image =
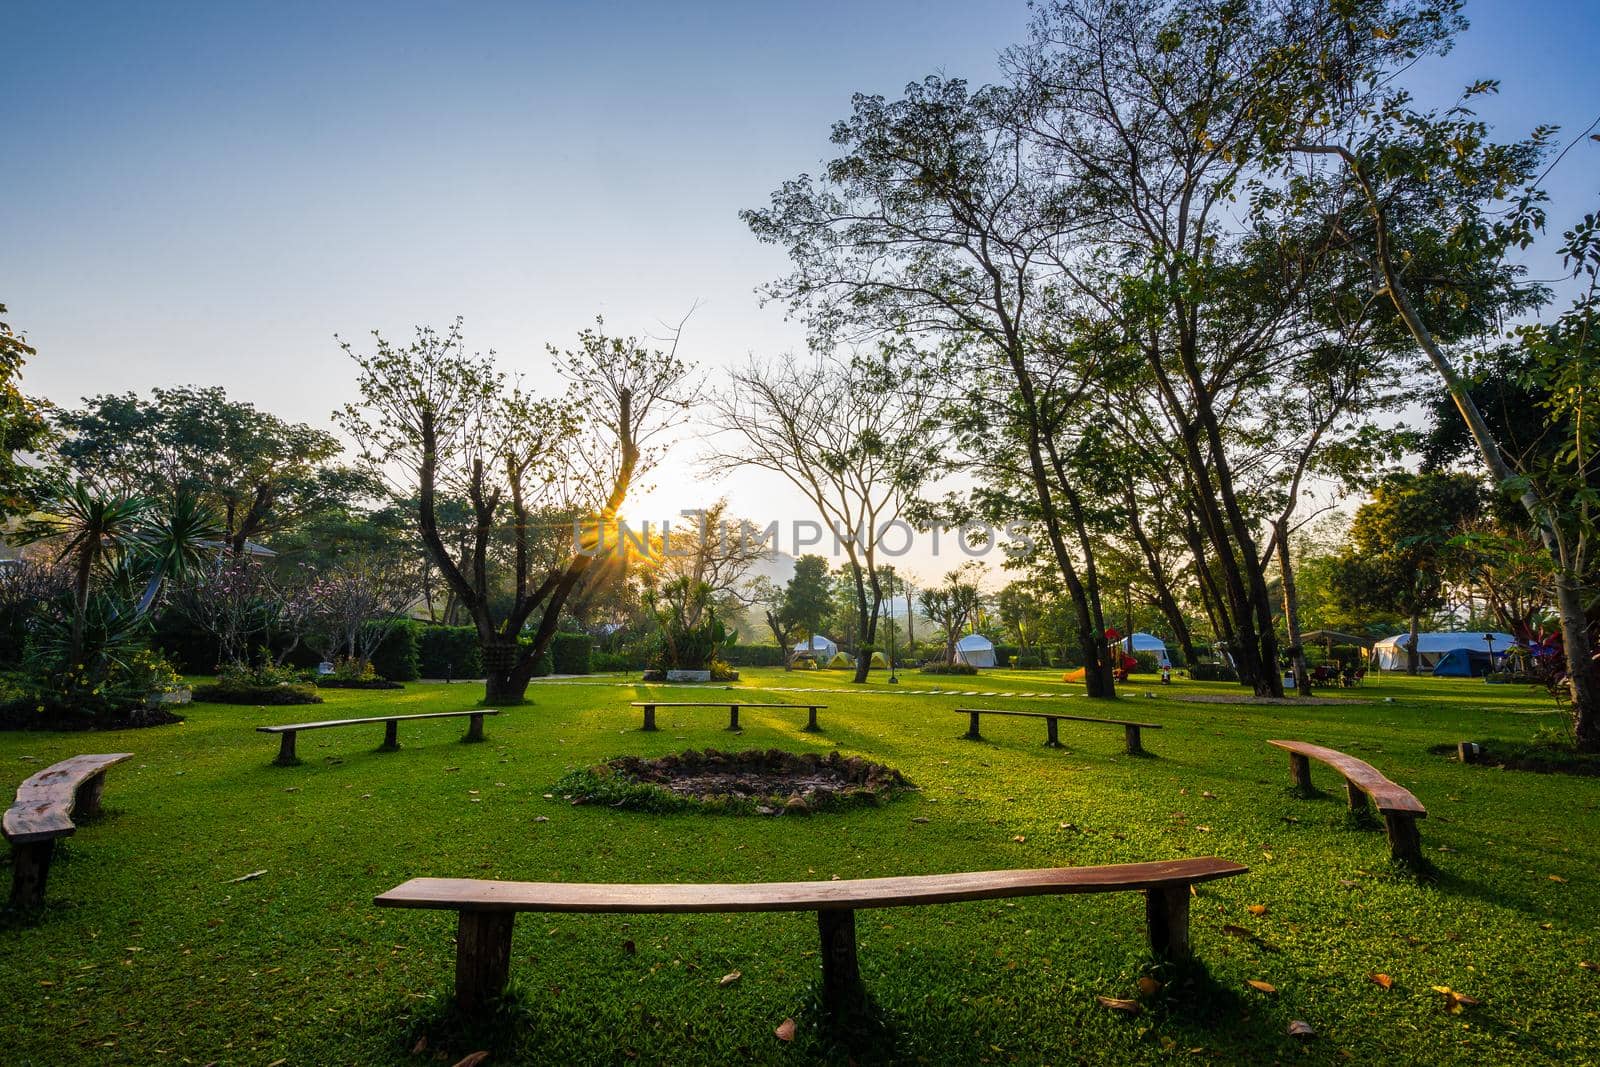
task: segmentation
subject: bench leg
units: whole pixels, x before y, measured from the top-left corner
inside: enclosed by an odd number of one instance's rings
[[[462,1011],[469,1014],[482,1011],[502,994],[507,984],[515,913],[462,910],[458,916],[456,975],[456,1001]]]
[[[38,904],[42,901],[55,846],[55,839],[14,845],[12,850],[13,882],[10,903],[12,908],[27,908]]]
[[[729,724],[726,729],[730,732],[741,732],[739,720],[739,707],[736,705],[730,705],[730,713]]]
[[[1295,788],[1304,792],[1312,792],[1313,788],[1311,779],[1309,758],[1299,753],[1289,752],[1289,759],[1292,783]]]
[[[484,731],[484,715],[480,714],[469,715],[469,729],[462,741],[469,743],[481,742],[485,740]]]
[[[643,710],[644,719],[643,721],[642,732],[656,732],[658,728],[656,725],[655,717],[656,709],[654,705],[646,705]]]
[[[861,1005],[864,999],[857,959],[854,911],[850,909],[829,909],[817,911],[821,940],[822,980],[822,999],[825,1011],[830,1015],[848,1014]]]
[[[105,772],[101,771],[85,780],[77,789],[74,807],[74,817],[90,817],[100,814],[102,809],[101,800],[105,782]]]
[[[275,761],[278,766],[293,766],[299,763],[296,753],[296,731],[287,731],[280,734],[280,751]]]
[[[1367,810],[1368,804],[1367,795],[1353,783],[1347,780],[1346,785],[1348,805],[1350,812],[1357,814],[1362,814]]]
[[[1421,853],[1420,837],[1414,816],[1402,813],[1392,813],[1384,815],[1391,852],[1391,859],[1413,868],[1424,866]]]
[[[398,721],[391,719],[385,721],[385,737],[379,751],[397,751],[400,747],[398,741]]]
[[[982,738],[979,729],[980,717],[980,713],[973,711],[970,715],[970,724],[969,729],[964,736],[967,739],[981,742]]]
[[[1189,930],[1190,886],[1184,885],[1170,888],[1153,888],[1145,891],[1147,928],[1151,949],[1157,955],[1173,961],[1187,960],[1190,955]]]
[[[807,726],[803,729],[807,732],[820,732],[820,727],[817,720],[818,707],[809,707],[809,717]]]
[[[1053,717],[1046,718],[1047,732],[1047,738],[1045,742],[1045,747],[1054,748],[1061,748],[1058,736],[1058,719]]]
[[[1142,746],[1140,726],[1135,725],[1125,725],[1125,750],[1128,755],[1143,755],[1145,751]]]

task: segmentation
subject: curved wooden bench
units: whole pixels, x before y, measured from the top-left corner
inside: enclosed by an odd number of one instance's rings
[[[1288,752],[1292,779],[1295,786],[1306,791],[1312,790],[1309,761],[1314,759],[1333,768],[1344,777],[1350,810],[1358,813],[1366,810],[1368,798],[1384,817],[1392,858],[1412,866],[1421,864],[1420,839],[1415,820],[1426,816],[1426,810],[1414,795],[1362,760],[1333,749],[1305,742],[1269,739],[1269,744]]]
[[[282,766],[292,766],[299,763],[296,753],[296,736],[299,731],[377,723],[385,723],[385,739],[379,751],[395,751],[399,749],[398,736],[398,723],[402,721],[470,716],[471,720],[467,734],[462,738],[463,742],[475,742],[484,740],[483,727],[483,716],[500,714],[497,709],[476,710],[383,716],[257,727],[257,732],[281,735],[280,751],[273,763]]]
[[[1160,729],[1161,725],[1121,720],[1115,720],[1050,712],[957,708],[956,713],[970,715],[970,726],[964,737],[971,740],[983,740],[979,730],[980,718],[984,715],[997,715],[1044,718],[1047,726],[1047,738],[1043,745],[1053,748],[1061,747],[1058,737],[1058,720],[1063,720],[1123,726],[1125,735],[1125,751],[1131,755],[1142,755],[1146,753],[1142,746],[1141,729]]]
[[[131,753],[78,755],[38,772],[19,785],[14,804],[6,811],[0,825],[13,850],[13,883],[10,901],[13,907],[31,906],[42,900],[57,839],[76,833],[72,815],[87,816],[99,813],[107,768],[133,757]]]
[[[655,722],[655,712],[657,708],[680,708],[727,707],[730,713],[728,731],[738,732],[742,729],[739,722],[739,712],[741,708],[776,708],[809,709],[809,722],[803,729],[808,732],[822,732],[817,720],[818,709],[827,709],[827,705],[816,704],[810,705],[767,703],[749,703],[734,701],[710,702],[660,702],[634,701],[631,706],[644,709],[644,721],[641,732],[655,732],[658,728]]]
[[[610,884],[523,882],[438,878],[415,878],[375,898],[376,906],[458,911],[456,998],[463,1010],[478,1011],[502,992],[508,976],[513,924],[517,912],[618,913],[663,913],[816,911],[822,943],[823,1000],[831,1012],[857,1004],[861,990],[856,954],[854,911],[858,909],[915,906],[1033,895],[1137,891],[1145,894],[1147,931],[1153,951],[1177,960],[1189,956],[1189,888],[1197,883],[1246,873],[1249,868],[1215,856],[1107,866],[1014,870],[826,881],[726,884]]]

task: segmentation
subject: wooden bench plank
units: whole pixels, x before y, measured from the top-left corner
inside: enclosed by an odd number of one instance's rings
[[[473,716],[498,715],[500,711],[493,709],[476,710],[381,716],[257,727],[258,732],[277,733],[325,728],[409,720]]]
[[[1181,886],[1245,873],[1248,868],[1221,858],[1199,858],[1104,866],[1013,870],[824,881],[723,884],[627,884],[499,881],[443,878],[415,878],[375,898],[379,906],[460,910],[637,913],[736,912],[899,907],[1031,895],[1128,891]]]
[[[107,768],[133,757],[131,753],[79,755],[46,768],[25,780],[17,790],[16,800],[0,821],[0,827],[12,845],[13,882],[10,901],[12,908],[23,908],[39,903],[43,896],[57,839],[75,833],[74,813],[80,817],[99,813]]]
[[[522,911],[624,913],[816,911],[821,945],[823,1010],[835,1015],[865,1003],[856,956],[855,909],[897,907],[1032,895],[1127,891],[1144,892],[1147,930],[1153,951],[1177,960],[1189,956],[1189,900],[1194,883],[1246,873],[1246,867],[1213,856],[1180,860],[1096,867],[977,872],[818,882],[735,884],[643,884],[527,883],[465,879],[415,878],[375,898],[378,906],[457,910],[456,1002],[465,1013],[480,1012],[501,995],[507,983],[515,914]]]
[[[1297,787],[1311,789],[1309,760],[1315,759],[1337,770],[1345,778],[1348,802],[1352,811],[1364,811],[1368,796],[1383,815],[1392,858],[1397,862],[1414,867],[1425,867],[1416,820],[1426,816],[1425,808],[1412,793],[1390,780],[1370,764],[1337,750],[1305,742],[1269,739],[1268,743],[1289,753],[1291,777]]]
[[[495,708],[462,711],[422,713],[371,717],[257,727],[257,732],[280,735],[280,751],[273,763],[282,766],[293,766],[299,763],[296,752],[297,733],[303,730],[381,723],[385,724],[385,739],[379,751],[397,751],[400,747],[398,741],[398,724],[402,721],[470,717],[470,724],[464,742],[484,741],[483,720],[485,716],[500,714]]]
[[[1305,742],[1281,740],[1268,740],[1270,745],[1322,762],[1339,772],[1345,779],[1370,797],[1380,812],[1388,813],[1393,812],[1406,813],[1418,818],[1427,816],[1425,808],[1413,794],[1388,778],[1368,763],[1337,750]]]
[[[1130,755],[1147,755],[1142,745],[1141,729],[1160,729],[1161,725],[1123,720],[1108,719],[1044,711],[1026,711],[973,708],[956,708],[955,713],[968,715],[970,719],[969,728],[964,738],[981,742],[980,721],[982,715],[996,715],[1041,718],[1046,720],[1047,736],[1044,747],[1061,748],[1058,733],[1058,721],[1063,720],[1122,726],[1125,734],[1125,751]]]
[[[1136,726],[1142,729],[1162,729],[1160,724],[1101,718],[1042,711],[1022,711],[1014,710],[958,708],[955,712],[966,714],[977,713],[987,715],[1003,715],[1048,718],[1111,725]]]
[[[748,703],[736,700],[683,702],[633,701],[630,706],[643,708],[643,722],[641,732],[657,732],[655,718],[656,708],[727,708],[729,712],[729,724],[725,729],[730,732],[740,732],[739,712],[742,708],[775,709],[809,709],[808,723],[803,729],[807,732],[822,732],[817,720],[817,711],[827,709],[829,705],[814,704]]]

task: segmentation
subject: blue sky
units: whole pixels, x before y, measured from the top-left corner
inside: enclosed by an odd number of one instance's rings
[[[25,378],[28,391],[68,405],[84,394],[180,383],[216,384],[283,415],[325,425],[329,411],[350,397],[352,374],[332,338],[466,317],[469,339],[523,369],[540,366],[543,343],[565,341],[600,312],[616,330],[648,332],[700,302],[684,346],[693,359],[712,365],[801,346],[801,331],[752,293],[786,266],[779,251],[755,243],[735,214],[828,155],[828,125],[847,112],[852,91],[889,93],[933,70],[981,81],[994,76],[996,51],[1021,38],[1028,14],[1023,0],[846,2],[804,4],[90,4],[11,3],[3,15],[6,61],[0,68],[0,299],[41,352]],[[1501,78],[1504,92],[1482,109],[1506,136],[1549,121],[1576,132],[1600,114],[1600,73],[1593,61],[1600,0],[1471,3],[1472,29],[1452,55],[1414,72],[1418,93],[1442,100],[1476,77]],[[1551,179],[1556,226],[1596,205],[1600,145],[1580,145]],[[769,481],[734,479],[727,488],[746,512],[800,513],[793,498]],[[690,449],[660,481],[682,486]]]

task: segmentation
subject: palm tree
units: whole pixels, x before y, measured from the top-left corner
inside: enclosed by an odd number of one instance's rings
[[[23,545],[51,539],[62,542],[56,561],[69,563],[72,576],[73,616],[71,629],[69,670],[80,662],[92,580],[97,570],[108,570],[145,545],[147,519],[151,506],[147,499],[128,493],[106,493],[84,482],[76,481],[55,486],[45,502],[43,512],[26,520],[19,529],[16,540]]]
[[[158,596],[164,582],[185,580],[198,570],[203,560],[215,550],[215,544],[226,536],[226,528],[193,491],[179,490],[168,509],[156,511],[149,518],[144,530],[140,547],[125,557],[130,563],[150,570],[148,581],[135,609],[140,616],[148,613]]]

